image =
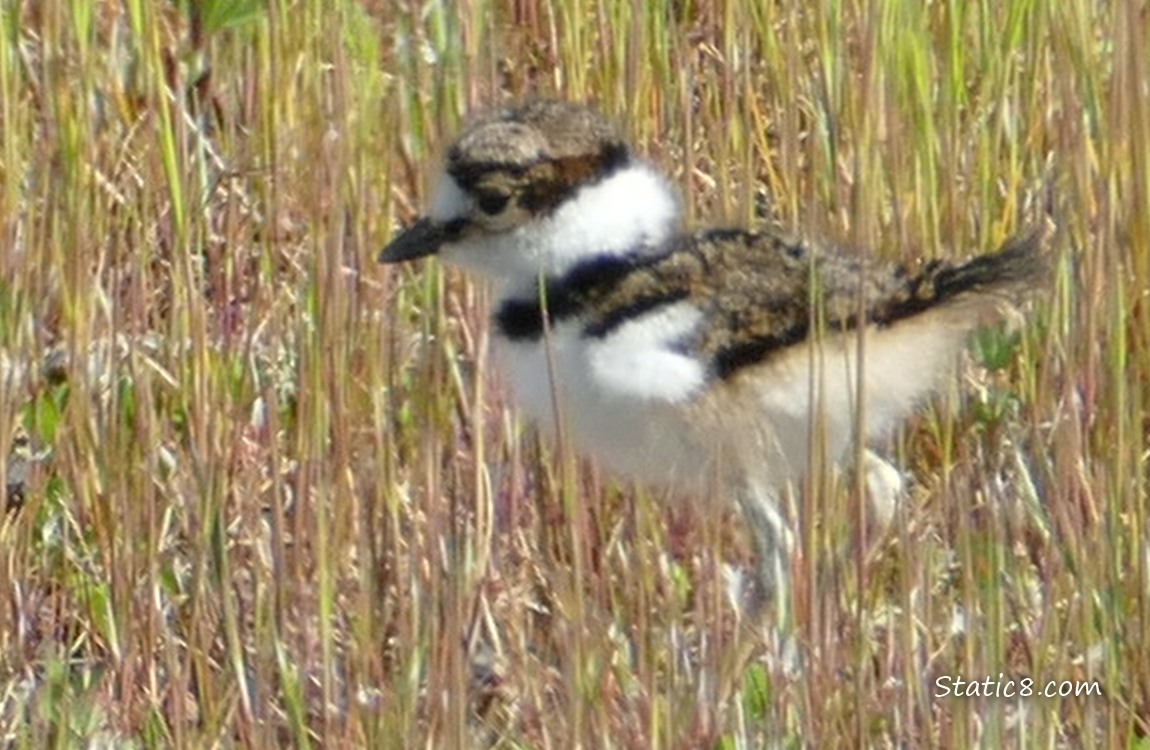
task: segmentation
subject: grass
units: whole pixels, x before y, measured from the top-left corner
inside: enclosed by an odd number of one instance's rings
[[[0,523],[0,740],[5,747],[1003,747],[1150,748],[1150,543],[1147,538],[1150,257],[1150,21],[1139,3],[593,3],[237,2],[3,3],[0,7],[0,450],[9,506]],[[801,674],[779,670],[765,643],[740,625],[725,596],[721,564],[747,555],[735,518],[617,483],[518,423],[486,354],[485,291],[434,264],[403,271],[376,266],[376,251],[424,203],[433,162],[467,114],[535,94],[597,100],[681,186],[692,218],[777,225],[911,259],[986,251],[1025,221],[1052,214],[1057,277],[1019,334],[984,332],[951,393],[926,406],[890,446],[915,483],[891,530],[861,546],[851,483],[828,470],[811,479],[804,500],[794,600]],[[994,678],[1097,682],[1100,696],[1019,699],[936,696],[938,677]]]

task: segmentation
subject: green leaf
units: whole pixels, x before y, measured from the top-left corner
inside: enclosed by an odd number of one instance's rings
[[[203,6],[203,21],[205,30],[210,33],[236,28],[254,21],[266,13],[266,6],[264,0],[207,0]]]
[[[767,718],[770,705],[771,690],[769,677],[762,664],[753,664],[748,667],[744,680],[743,697],[744,707],[749,719],[759,721]]]
[[[239,27],[254,21],[266,13],[266,0],[198,0],[197,5],[201,22],[206,33],[210,34]],[[181,12],[190,16],[193,0],[183,0],[178,3]]]
[[[1019,344],[1021,337],[1017,331],[1007,331],[1004,325],[982,327],[976,331],[973,344],[973,351],[977,361],[984,367],[993,372],[1001,371],[1008,367]]]

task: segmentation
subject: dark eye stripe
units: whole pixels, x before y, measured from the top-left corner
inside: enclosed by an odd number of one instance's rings
[[[445,239],[450,241],[457,239],[468,223],[467,218],[456,218],[445,223],[442,229]]]

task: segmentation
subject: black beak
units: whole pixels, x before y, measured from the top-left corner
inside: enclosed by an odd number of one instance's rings
[[[412,260],[434,254],[437,252],[447,237],[442,225],[427,218],[421,218],[417,222],[400,233],[384,248],[378,258],[380,263],[394,263]]]

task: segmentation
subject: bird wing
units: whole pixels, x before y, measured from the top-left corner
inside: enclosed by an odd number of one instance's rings
[[[933,261],[914,268],[833,248],[824,248],[772,232],[713,229],[682,235],[667,254],[619,266],[607,284],[586,284],[580,303],[586,306],[586,333],[604,337],[625,321],[667,304],[686,300],[702,312],[701,321],[688,341],[676,342],[691,354],[707,361],[712,374],[721,379],[812,337],[812,331],[838,332],[856,329],[861,308],[866,324],[885,326],[972,295],[1005,293],[1034,282],[1046,268],[1040,256],[1040,233],[1030,232],[1013,238],[997,252],[963,262]],[[588,269],[588,275],[602,279],[604,268]]]

